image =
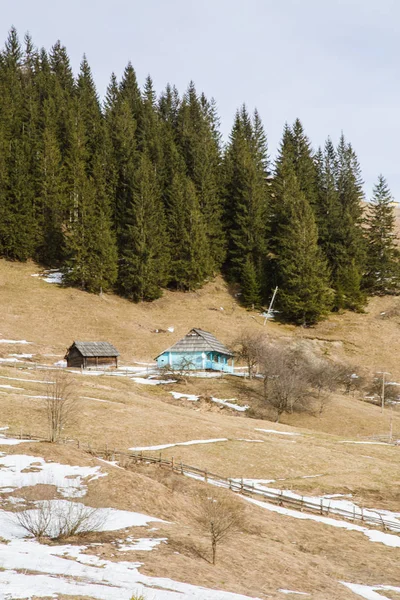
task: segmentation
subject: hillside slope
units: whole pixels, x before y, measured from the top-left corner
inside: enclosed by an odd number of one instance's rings
[[[280,506],[245,504],[246,519],[240,531],[221,547],[216,568],[207,562],[207,539],[196,524],[197,497],[207,485],[147,464],[112,466],[82,452],[82,447],[118,449],[145,448],[145,452],[206,469],[225,476],[317,498],[338,495],[348,502],[375,510],[392,511],[391,518],[399,518],[399,446],[366,442],[357,436],[389,432],[390,413],[348,396],[335,395],[322,416],[288,415],[279,426],[201,399],[196,402],[171,396],[171,392],[209,398],[232,399],[243,405],[257,402],[257,383],[230,377],[211,379],[191,378],[188,382],[146,385],[146,365],[135,365],[144,369],[142,377],[83,374],[72,374],[80,412],[65,434],[80,442],[81,449],[71,443],[56,445],[37,443],[7,446],[0,433],[0,483],[4,479],[0,496],[4,509],[17,510],[6,487],[7,468],[5,455],[25,454],[64,464],[100,467],[108,475],[89,482],[85,502],[90,506],[136,511],[169,521],[169,525],[157,525],[157,536],[167,539],[152,552],[130,551],[122,557],[116,548],[126,536],[147,537],[149,532],[135,529],[91,536],[86,541],[72,540],[72,544],[86,543],[89,552],[104,560],[141,562],[140,573],[261,598],[284,599],[288,590],[302,592],[313,600],[350,600],[357,597],[340,581],[366,585],[400,585],[396,562],[399,558],[400,538],[391,532],[370,534],[338,519],[321,523],[303,513],[293,514]],[[358,364],[372,371],[384,367],[397,377],[397,298],[372,299],[365,314],[334,315],[313,329],[301,329],[269,322],[264,329],[261,316],[241,309],[220,278],[196,293],[167,293],[153,304],[135,305],[113,295],[97,297],[72,289],[65,289],[31,276],[39,271],[33,263],[22,265],[0,261],[0,304],[2,311],[0,355],[0,380],[1,426],[46,437],[47,425],[43,404],[44,390],[54,371],[42,368],[58,362],[73,339],[107,339],[120,349],[122,364],[151,363],[154,356],[195,326],[210,330],[228,345],[244,327],[262,331],[283,344],[297,339],[317,353]],[[52,480],[42,486],[30,484],[10,494],[29,502],[56,494]],[[145,598],[165,599],[156,582]],[[400,433],[400,419],[396,410],[392,415],[392,430]],[[87,594],[64,597],[115,599],[110,595]],[[191,597],[185,590],[181,600]],[[21,570],[27,568],[20,556]],[[396,599],[393,590],[386,597]]]

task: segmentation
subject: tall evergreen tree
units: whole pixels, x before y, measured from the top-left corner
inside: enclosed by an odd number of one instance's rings
[[[140,156],[139,166],[135,174],[132,192],[132,201],[127,213],[123,239],[122,253],[119,274],[119,285],[123,294],[134,301],[148,301],[153,300],[161,296],[163,287],[168,281],[168,273],[169,251],[166,233],[164,214],[155,169],[146,153]]]
[[[346,143],[344,136],[342,134],[337,150],[337,163],[336,184],[340,209],[340,226],[337,231],[337,243],[336,266],[332,269],[333,279],[333,285],[336,291],[335,308],[348,308],[357,310],[361,308],[366,300],[361,288],[361,282],[365,260],[365,245],[363,231],[363,208],[362,203],[364,199],[360,169],[357,157],[350,144]]]
[[[191,82],[180,106],[177,122],[177,141],[185,161],[187,174],[194,182],[201,211],[207,224],[207,236],[212,260],[211,269],[215,271],[221,267],[225,257],[225,242],[222,221],[222,197],[220,183],[220,172],[221,160],[217,129],[218,125],[214,109],[203,95],[199,98],[193,82]]]
[[[379,175],[377,183],[374,187],[372,200],[368,208],[367,227],[366,231],[367,251],[366,270],[363,283],[368,292],[374,294],[396,293],[399,289],[400,279],[400,254],[396,244],[394,207],[392,203],[392,196],[385,179],[383,175]]]
[[[279,288],[278,305],[284,318],[300,324],[311,324],[316,322],[326,315],[331,308],[332,292],[329,286],[329,276],[326,262],[318,245],[318,233],[312,209],[304,194],[301,190],[292,165],[284,165],[285,177],[285,187],[282,200],[287,208],[287,221],[280,226],[277,238],[276,271]]]
[[[171,248],[171,265],[170,269],[171,283],[179,289],[192,290],[201,286],[206,278],[210,273],[210,266],[211,260],[206,232],[206,224],[201,211],[195,187],[192,181],[182,173],[174,175],[171,188],[167,214]]]
[[[228,247],[227,268],[230,278],[240,283],[244,289],[250,273],[256,277],[256,288],[260,290],[264,284],[266,252],[266,223],[268,195],[267,184],[267,159],[265,138],[257,112],[255,116],[254,129],[245,107],[237,113],[225,156],[224,165],[226,208],[226,223],[228,239]],[[249,303],[254,304],[258,299],[258,295]]]

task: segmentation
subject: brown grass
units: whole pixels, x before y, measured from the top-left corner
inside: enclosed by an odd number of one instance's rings
[[[122,449],[209,438],[229,438],[223,443],[169,448],[163,455],[231,477],[282,479],[276,485],[308,494],[351,493],[366,506],[398,510],[399,447],[342,444],[343,439],[358,440],[357,436],[389,433],[389,413],[350,396],[335,395],[320,418],[304,414],[285,416],[280,425],[259,419],[250,419],[206,402],[194,403],[172,399],[170,391],[235,399],[260,410],[257,384],[228,377],[155,387],[137,385],[129,379],[75,375],[81,405],[78,421],[65,435],[96,446]],[[207,541],[192,519],[194,498],[203,485],[154,466],[139,466],[129,473],[110,467],[70,445],[35,444],[12,447],[0,447],[1,451],[30,454],[70,464],[99,464],[109,475],[90,484],[86,502],[92,506],[108,506],[144,512],[171,521],[156,532],[157,537],[168,537],[168,543],[143,556],[145,573],[266,598],[282,598],[279,588],[310,592],[312,600],[349,600],[355,596],[336,582],[342,580],[370,584],[381,583],[400,584],[396,562],[400,551],[367,540],[362,534],[334,529],[311,521],[303,522],[245,504],[247,529],[222,547],[219,562],[214,568],[199,557]],[[135,305],[111,295],[102,298],[48,284],[30,276],[39,269],[31,263],[21,265],[0,261],[2,323],[0,337],[33,341],[34,346],[0,346],[0,355],[34,351],[36,361],[50,364],[62,357],[67,346],[75,339],[106,339],[120,348],[122,363],[147,362],[194,326],[204,327],[229,345],[242,327],[260,329],[283,344],[299,340],[312,352],[338,360],[361,364],[370,371],[385,369],[400,377],[397,355],[400,350],[399,325],[394,319],[382,319],[380,314],[397,302],[395,298],[373,298],[366,313],[334,315],[313,329],[298,329],[269,322],[264,330],[261,317],[238,307],[220,278],[197,293],[185,294],[168,292],[154,304]],[[0,364],[0,376],[17,378],[19,382],[0,378],[0,383],[23,387],[22,391],[0,388],[1,422],[17,432],[21,429],[45,436],[46,426],[41,399],[30,399],[22,395],[45,395],[45,385],[30,380],[51,377],[51,372],[14,368]],[[116,560],[114,540],[111,535],[89,551]],[[302,436],[282,436],[260,432],[256,428],[297,432]],[[36,493],[51,497],[52,490],[25,489],[27,500],[33,500]],[[154,329],[175,326],[174,333],[153,334]],[[400,432],[399,413],[393,413],[393,431]],[[263,444],[242,441],[238,439],[263,439]],[[130,554],[125,560],[137,560],[137,553]],[[311,480],[302,477],[317,474],[322,476]],[[144,537],[145,530],[129,532]],[[85,396],[108,401],[81,399]],[[223,306],[225,311],[209,310]]]

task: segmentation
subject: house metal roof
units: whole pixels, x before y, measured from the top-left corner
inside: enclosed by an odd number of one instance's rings
[[[212,351],[229,356],[233,356],[233,353],[223,344],[219,341],[210,333],[194,327],[187,335],[172,346],[159,354],[156,358],[167,352],[191,353],[194,352],[208,352]]]
[[[119,352],[111,343],[102,341],[89,342],[75,341],[74,342],[71,347],[76,347],[83,357],[115,357],[119,356]]]

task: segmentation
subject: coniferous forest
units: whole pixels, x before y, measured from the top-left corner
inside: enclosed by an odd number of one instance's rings
[[[285,126],[275,162],[269,160],[266,134],[259,112],[249,113],[245,105],[238,108],[227,144],[222,143],[216,104],[190,84],[182,96],[170,85],[158,96],[149,76],[141,90],[133,67],[129,62],[120,81],[112,73],[104,102],[100,101],[87,59],[83,58],[77,77],[73,74],[66,48],[58,42],[48,51],[36,48],[28,34],[21,43],[13,28],[0,55],[0,255],[6,259],[24,261],[31,258],[46,266],[57,266],[64,272],[64,283],[92,292],[112,290],[134,301],[151,301],[161,296],[163,288],[193,291],[220,271],[229,282],[239,284],[244,306],[266,306],[276,285],[280,287],[276,305],[283,319],[300,324],[313,324],[335,309],[361,310],[369,294],[397,293],[399,285],[399,256],[394,235],[394,217],[391,193],[381,174],[366,210],[360,166],[354,148],[342,135],[336,148],[328,137],[324,147],[314,151],[299,119]]]

